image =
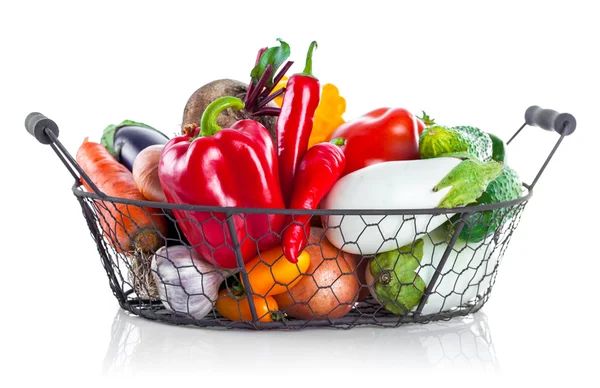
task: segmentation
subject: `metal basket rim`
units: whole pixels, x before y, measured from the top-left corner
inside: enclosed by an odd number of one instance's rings
[[[356,216],[367,215],[432,215],[472,213],[511,207],[528,201],[533,196],[533,191],[529,185],[523,183],[522,188],[527,192],[517,199],[491,204],[484,204],[452,208],[399,209],[301,209],[273,208],[256,208],[228,207],[181,204],[136,200],[109,196],[102,197],[93,192],[87,192],[82,189],[83,185],[79,181],[75,181],[72,189],[74,196],[115,203],[161,209],[234,214],[272,214],[325,216],[330,215],[351,215]]]

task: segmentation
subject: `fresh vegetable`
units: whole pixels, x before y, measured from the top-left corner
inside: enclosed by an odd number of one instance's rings
[[[337,144],[343,144],[343,139],[335,139],[334,143],[319,143],[307,151],[297,169],[293,184],[294,189],[289,208],[294,209],[316,209],[322,199],[329,191],[340,176],[345,166],[345,156]],[[294,215],[292,220],[284,231],[282,242],[284,255],[290,262],[295,263],[300,253],[306,245],[310,230],[310,215]]]
[[[466,126],[449,127],[440,125],[434,125],[426,128],[421,135],[419,139],[419,149],[420,157],[424,159],[433,158],[450,154],[463,154],[477,159],[484,162],[492,160],[492,141],[489,135],[478,128]]]
[[[347,122],[338,127],[331,135],[329,139],[342,138],[346,140],[346,144],[342,148],[347,160],[343,176],[368,166],[387,161],[410,160],[419,159],[418,136],[418,129],[417,120],[414,115],[405,109],[397,108],[379,108],[355,119]]]
[[[418,134],[420,137],[422,133],[425,129],[427,127],[434,125],[435,123],[434,119],[432,118],[423,111],[421,117],[417,117]]]
[[[340,126],[345,123],[343,116],[346,109],[346,102],[345,98],[341,96],[337,87],[330,83],[326,83],[321,90],[321,96],[319,104],[315,113],[313,127],[309,140],[308,149],[317,144],[328,141],[332,133]]]
[[[323,209],[382,209],[382,215],[365,216],[351,215],[330,215],[322,217],[323,224],[327,228],[327,238],[336,247],[350,253],[363,255],[374,254],[395,249],[412,241],[416,235],[432,230],[448,220],[449,215],[415,215],[410,217],[399,215],[385,215],[385,209],[423,209],[439,207],[452,208],[472,203],[481,195],[491,180],[495,179],[502,171],[502,165],[496,162],[481,163],[454,157],[441,157],[430,159],[407,161],[390,161],[369,166],[354,172],[339,179],[321,203]]]
[[[420,265],[420,261],[423,257],[423,250],[424,240],[420,239],[399,249],[378,254],[370,261],[366,273],[366,280],[371,286],[373,298],[383,304],[387,310],[397,315],[405,315],[418,305],[426,288],[425,283],[416,271]]]
[[[310,266],[299,282],[288,291],[274,296],[282,313],[286,313],[290,317],[301,319],[334,319],[343,317],[351,310],[358,297],[359,291],[359,283],[356,275],[353,271],[355,265],[347,257],[345,253],[332,246],[324,236],[324,230],[319,228],[311,228],[310,232],[309,243],[304,251],[310,255]]]
[[[492,142],[492,154],[491,159],[502,163],[506,163],[506,159],[505,148],[504,142],[498,137],[494,134],[488,133],[488,137],[489,136]]]
[[[229,79],[220,79],[209,82],[197,89],[189,98],[184,109],[182,121],[182,129],[190,125],[199,124],[203,113],[210,104],[221,97],[230,96],[243,99],[247,96],[248,90],[248,84],[237,80]],[[276,116],[255,114],[245,109],[239,110],[226,110],[217,118],[217,125],[225,128],[229,128],[235,123],[241,120],[248,119],[256,120],[264,126],[268,131],[272,139],[276,139],[275,135],[276,131],[275,127],[276,121]],[[267,108],[278,108],[273,102],[265,104]]]
[[[218,313],[224,317],[232,321],[241,321],[252,322],[252,316],[248,299],[247,294],[242,294],[238,296],[226,289],[222,289],[219,293],[215,306]],[[254,295],[253,300],[259,322],[272,322],[281,319],[282,316],[276,301],[272,296],[263,297]]]
[[[293,62],[289,61],[283,66],[277,75],[273,75],[290,55],[289,45],[281,40],[277,40],[281,43],[279,47],[264,48],[259,50],[254,67],[251,72],[251,81],[247,84],[240,81],[229,79],[221,79],[210,82],[197,89],[189,98],[184,109],[182,124],[182,129],[189,125],[199,124],[204,112],[209,105],[220,97],[230,96],[244,100],[244,108],[237,110],[228,109],[217,118],[217,125],[224,128],[230,128],[234,123],[246,119],[250,119],[258,121],[268,130],[272,140],[276,145],[276,116],[281,111],[273,101],[279,94],[271,94],[273,88],[284,75]]]
[[[485,237],[493,233],[497,228],[501,222],[507,222],[511,217],[511,208],[502,208],[499,209],[473,213],[467,220],[465,226],[461,231],[459,237],[465,241],[474,242],[482,241]],[[519,198],[522,193],[522,185],[518,175],[513,169],[504,164],[504,169],[501,175],[491,181],[484,192],[473,205],[488,204],[498,203]]]
[[[165,145],[153,145],[146,148],[139,153],[134,162],[132,172],[134,180],[138,189],[145,198],[150,201],[161,202],[168,202],[161,185],[158,174],[158,168],[160,157]],[[178,229],[176,221],[170,209],[162,209],[167,225],[167,239],[165,243],[167,246],[171,243],[182,244],[189,244],[185,236]]]
[[[284,208],[279,181],[277,159],[273,144],[264,126],[253,120],[242,120],[227,129],[221,129],[216,123],[216,117],[227,108],[239,109],[243,107],[243,101],[234,97],[222,97],[213,102],[204,112],[198,134],[191,129],[187,134],[174,138],[165,145],[159,164],[159,178],[168,203],[229,207]],[[237,267],[235,249],[224,213],[172,210],[179,226],[189,241],[205,259],[219,267],[226,268]],[[244,262],[254,259],[258,251],[270,249],[280,244],[280,234],[286,216],[273,214],[237,214],[232,216],[236,235]]]
[[[303,73],[292,75],[288,81],[286,86],[281,109],[276,125],[277,131],[278,156],[280,180],[283,197],[287,206],[290,202],[293,190],[293,183],[296,170],[308,147],[308,143],[312,129],[314,115],[320,100],[320,86],[319,81],[312,73],[312,53],[317,44],[313,41],[309,48]]]
[[[282,248],[279,246],[272,249],[260,252],[256,258],[246,263],[245,268],[248,274],[249,282],[252,288],[252,293],[262,296],[275,295],[284,292],[293,287],[301,280],[301,275],[305,273],[309,266],[310,262],[309,254],[304,252],[299,255],[296,263],[292,264],[284,257]],[[245,287],[241,278],[241,285]]]
[[[110,203],[99,200],[95,200],[96,209],[101,227],[111,245],[119,252],[137,251],[146,252],[155,251],[163,245],[167,227],[164,217],[160,209],[117,203]],[[79,165],[101,192],[111,197],[130,200],[146,200],[137,188],[131,172],[114,158],[103,145],[90,141],[86,138],[77,151],[76,160]],[[83,178],[81,182],[88,191],[93,191]]]
[[[365,275],[373,298],[393,312],[402,314],[406,311],[415,311],[421,300],[424,292],[437,270],[440,275],[422,311],[424,315],[438,313],[459,307],[487,294],[491,285],[492,277],[501,257],[502,252],[501,247],[507,235],[504,229],[499,235],[498,243],[491,236],[477,244],[467,243],[461,240],[457,240],[444,266],[439,265],[452,235],[445,226],[441,226],[419,239],[391,252],[387,252],[370,259]]]
[[[433,188],[434,192],[450,187],[453,187],[443,198],[437,207],[444,208],[451,208],[472,204],[475,200],[481,196],[489,184],[501,174],[503,170],[503,164],[494,161],[482,162],[475,159],[468,159],[463,161],[457,166]]]
[[[194,249],[181,245],[167,247],[162,247],[153,255],[151,268],[161,301],[166,309],[173,312],[188,315],[196,319],[201,319],[211,312],[217,299],[220,286],[230,273],[215,268],[206,262]]]
[[[150,201],[161,202],[167,202],[166,198],[162,189],[158,175],[158,167],[161,153],[164,147],[162,144],[149,146],[142,150],[135,159],[132,170],[134,181],[138,189],[145,198]]]
[[[138,251],[131,254],[126,254],[128,261],[129,261],[127,274],[129,283],[138,298],[144,300],[160,300],[160,298],[151,267],[153,256],[153,252],[143,253]]]
[[[333,131],[346,122],[343,118],[346,108],[346,99],[340,95],[339,90],[334,84],[328,83],[322,86],[320,101],[315,113],[313,122],[313,126],[309,140],[308,147],[309,149],[315,145],[327,141]],[[285,87],[287,82],[287,77],[283,77],[281,81],[277,84],[273,90],[274,92]],[[279,96],[273,100],[278,106],[282,106],[283,96]]]
[[[105,128],[100,143],[105,146],[112,156],[131,171],[135,160],[138,154],[148,146],[166,144],[169,139],[167,136],[156,129],[143,123],[126,120],[117,125],[110,125]]]

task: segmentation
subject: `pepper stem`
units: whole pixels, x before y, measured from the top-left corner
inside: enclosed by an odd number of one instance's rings
[[[318,42],[314,41],[310,44],[307,55],[305,67],[301,75],[313,77],[315,76],[312,73],[312,57],[314,49],[314,48],[318,47],[317,43]]]
[[[287,316],[288,315],[278,310],[271,312],[271,319],[274,321],[282,321],[286,319]]]
[[[244,296],[245,296],[245,289],[241,282],[237,276],[238,275],[233,274],[232,277],[233,277],[235,281],[233,283],[231,287],[232,292],[233,290],[233,294],[236,298],[240,298]]]
[[[346,145],[347,140],[344,138],[335,138],[330,141],[330,143],[331,143],[338,146],[342,146]]]
[[[244,108],[245,104],[241,99],[230,96],[225,96],[217,99],[210,104],[208,106],[203,113],[201,120],[199,137],[208,136],[212,136],[222,129],[221,127],[217,125],[216,121],[220,113],[229,108],[240,110]]]

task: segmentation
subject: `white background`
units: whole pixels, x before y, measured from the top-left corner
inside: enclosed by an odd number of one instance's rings
[[[599,104],[598,13],[586,2],[453,2],[311,1],[297,2],[97,2],[5,2],[0,7],[0,121],[4,136],[0,155],[2,220],[1,331],[2,375],[8,386],[38,385],[140,387],[159,382],[173,387],[183,379],[194,386],[325,386],[357,382],[371,386],[417,384],[496,386],[557,383],[575,386],[597,377],[598,341],[598,205],[598,108]],[[334,82],[347,99],[347,120],[380,106],[396,106],[429,113],[441,123],[475,125],[506,139],[522,124],[524,110],[533,104],[574,114],[578,121],[577,133],[565,140],[540,182],[504,257],[491,299],[481,312],[464,321],[389,329],[317,330],[288,333],[225,332],[171,327],[127,316],[118,308],[78,204],[70,190],[72,179],[49,147],[40,145],[24,131],[23,120],[30,111],[40,111],[59,123],[61,140],[73,154],[85,136],[98,140],[105,125],[128,119],[146,122],[171,135],[177,131],[188,96],[207,81],[226,77],[246,81],[258,48],[275,44],[278,36],[290,43],[298,72],[309,42],[318,40],[313,72],[324,82]],[[526,182],[531,180],[558,136],[530,126],[508,150],[510,162]]]

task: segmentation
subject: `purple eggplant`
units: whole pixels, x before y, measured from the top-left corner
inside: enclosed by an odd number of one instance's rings
[[[101,138],[101,142],[116,159],[128,169],[132,170],[134,161],[137,156],[142,150],[151,145],[166,144],[169,138],[158,130],[148,125],[134,121],[126,120],[117,125],[110,125],[106,127]]]
[[[122,164],[131,171],[136,157],[141,151],[149,146],[155,145],[166,144],[170,139],[165,135],[156,129],[146,124],[128,120],[126,120],[117,125],[110,125],[106,127],[101,138],[101,142],[114,157]],[[163,213],[167,216],[168,232],[168,238],[167,245],[180,244],[189,244],[182,232],[178,230],[173,213],[168,209],[162,209]]]

